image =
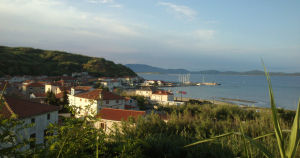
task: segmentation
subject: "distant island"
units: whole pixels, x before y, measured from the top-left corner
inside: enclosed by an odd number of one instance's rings
[[[151,66],[143,64],[126,64],[125,66],[129,67],[131,69],[136,73],[151,74],[189,74],[187,73],[196,74],[204,74],[223,75],[265,75],[265,73],[264,71],[256,70],[241,72],[229,71],[221,71],[215,70],[197,71],[190,71],[183,69],[165,69]],[[292,73],[274,72],[270,72],[269,74],[273,76],[300,76],[300,73]]]
[[[137,76],[137,74],[129,68],[121,64],[116,64],[112,61],[110,61],[100,57],[91,57],[83,55],[70,53],[54,50],[46,50],[38,49],[27,47],[12,47],[0,46],[0,77],[4,75],[12,75],[10,76],[19,75],[37,75],[60,76],[66,74],[70,76],[73,72],[87,72],[93,76],[98,77],[114,77],[133,76]]]

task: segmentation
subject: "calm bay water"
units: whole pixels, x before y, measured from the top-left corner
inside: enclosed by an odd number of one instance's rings
[[[265,76],[250,76],[228,75],[208,75],[190,74],[190,81],[197,83],[202,82],[204,76],[205,82],[214,82],[219,83],[222,85],[214,86],[205,86],[207,85],[199,86],[177,87],[168,87],[162,88],[168,90],[173,90],[175,97],[180,97],[180,94],[175,93],[178,91],[185,91],[188,93],[181,96],[188,98],[203,99],[212,100],[214,95],[215,100],[220,100],[217,98],[223,98],[244,100],[258,102],[256,103],[249,103],[234,101],[229,101],[241,105],[247,105],[261,107],[270,107],[270,102],[267,81]],[[294,110],[296,105],[298,103],[300,95],[300,77],[286,76],[271,76],[271,80],[275,99],[276,106]],[[162,74],[140,74],[138,75],[148,80],[163,80],[167,82],[178,82],[178,75]]]

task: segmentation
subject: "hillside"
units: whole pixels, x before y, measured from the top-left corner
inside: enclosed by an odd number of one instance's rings
[[[161,73],[180,74],[189,74],[187,73],[196,74],[202,74],[221,75],[265,75],[265,72],[258,70],[247,71],[243,72],[227,71],[222,72],[222,71],[215,70],[197,71],[190,71],[183,69],[165,69],[154,67],[148,65],[142,64],[128,64],[124,66],[126,66],[132,69],[134,72],[139,73]],[[291,73],[275,72],[271,72],[268,74],[275,76],[300,76],[300,73]]]
[[[180,73],[185,74],[190,72],[184,69],[165,69],[154,67],[148,65],[142,64],[127,64],[124,66],[126,66],[133,70],[134,72],[139,73],[148,73],[146,72],[153,73]]]
[[[71,75],[72,72],[88,72],[92,75],[96,77],[106,76],[111,77],[136,76],[136,73],[129,68],[121,64],[115,64],[114,62],[100,58],[92,57],[76,54],[69,53],[60,51],[44,50],[25,47],[12,47],[0,46],[0,76],[5,74],[16,75],[38,75],[59,76],[63,74]]]

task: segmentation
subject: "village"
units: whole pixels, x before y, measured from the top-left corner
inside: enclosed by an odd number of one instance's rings
[[[95,128],[100,128],[109,133],[114,123],[119,123],[123,120],[127,121],[129,117],[145,116],[154,112],[158,113],[161,118],[166,121],[166,116],[163,112],[155,111],[155,105],[181,105],[183,102],[174,101],[174,94],[170,91],[166,91],[155,86],[164,86],[165,81],[149,80],[145,80],[139,77],[106,77],[96,78],[85,72],[80,73],[74,73],[70,76],[64,75],[55,77],[43,75],[41,76],[31,76],[27,75],[21,76],[12,76],[6,75],[0,79],[0,94],[4,93],[3,98],[5,103],[2,113],[7,118],[16,115],[19,119],[29,123],[35,123],[34,127],[30,128],[30,138],[35,138],[38,144],[44,142],[44,137],[47,136],[46,131],[49,123],[57,123],[63,127],[62,117],[69,117],[82,118],[88,115],[101,118],[101,122],[94,122]],[[72,106],[75,111],[74,116],[70,112],[62,111],[64,105],[54,106],[46,99],[50,92],[54,95],[56,99],[63,101],[65,92],[67,95],[67,102],[69,107]],[[144,97],[148,104],[147,107],[140,108],[138,101],[130,97],[122,97],[120,91],[129,93],[131,95]]]

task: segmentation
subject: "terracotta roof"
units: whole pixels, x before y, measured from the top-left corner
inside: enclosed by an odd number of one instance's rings
[[[104,90],[100,89],[95,89],[97,90],[88,91],[90,92],[83,93],[76,95],[75,96],[77,97],[91,99],[99,99],[99,96],[102,91],[103,96],[102,100],[112,100],[125,99],[125,98],[120,96]]]
[[[158,114],[160,118],[160,119],[167,120],[170,118],[168,115],[162,114]]]
[[[22,83],[27,83],[34,82],[34,80],[27,80]]]
[[[130,97],[125,97],[125,101],[127,101],[131,99]]]
[[[78,86],[74,88],[76,89],[74,90],[88,90],[92,88],[93,87],[83,86]]]
[[[120,121],[123,119],[126,121],[127,119],[128,121],[128,117],[135,117],[135,118],[139,116],[143,116],[145,113],[145,111],[137,111],[129,110],[115,109],[107,108],[103,108],[96,117],[101,117],[101,119],[111,120]]]
[[[129,105],[125,105],[125,109],[127,109],[136,108],[136,107]]]
[[[61,98],[63,97],[63,92],[61,92],[57,94],[56,93],[55,97],[60,99]]]
[[[62,80],[76,80],[76,78],[68,76],[64,76],[60,77]]]
[[[2,114],[7,118],[14,114],[18,115],[19,120],[20,119],[42,114],[47,113],[54,111],[56,111],[60,109],[60,107],[56,106],[48,105],[30,101],[23,99],[16,98],[5,95],[4,96],[5,103],[2,110],[1,112],[0,110],[0,114]]]
[[[34,96],[37,97],[46,97],[48,95],[45,93],[35,93]]]
[[[46,85],[49,85],[58,86],[62,86],[62,83],[58,82],[51,82]]]
[[[60,91],[62,91],[63,93],[64,89],[66,89],[67,92],[71,90],[71,87],[67,86],[69,87],[62,86],[60,87],[58,87]]]
[[[26,85],[23,86],[30,87],[45,87],[45,85],[38,83],[30,83]]]
[[[151,94],[162,95],[173,95],[175,94],[162,90],[157,90],[153,93]]]

